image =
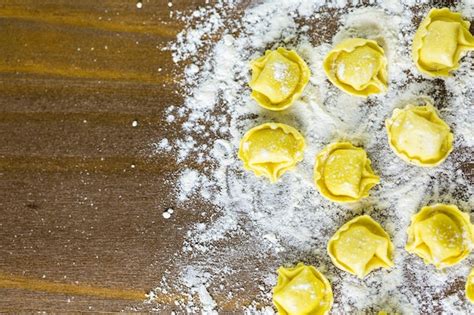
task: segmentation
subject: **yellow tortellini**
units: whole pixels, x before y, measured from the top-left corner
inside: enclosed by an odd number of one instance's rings
[[[325,73],[330,81],[336,86],[342,90],[352,95],[357,96],[366,97],[372,94],[378,94],[386,91],[388,83],[387,66],[387,61],[383,49],[375,41],[359,38],[351,38],[343,41],[334,47],[325,58],[323,64]]]
[[[436,204],[436,205],[423,207],[417,214],[413,215],[410,226],[408,230],[408,238],[406,248],[408,252],[416,254],[422,258],[426,264],[432,264],[439,269],[456,264],[468,256],[474,241],[474,229],[470,221],[469,215],[460,211],[455,205]]]
[[[375,175],[371,167],[371,162],[362,148],[358,148],[347,142],[340,142],[331,144],[326,147],[317,155],[314,170],[315,183],[318,189],[323,196],[330,200],[338,202],[352,202],[368,196],[369,190],[379,182],[379,177]]]
[[[278,282],[276,286],[273,290],[273,302],[277,309],[280,315],[319,315],[328,314],[333,304],[333,295],[331,286],[328,280],[315,267],[306,265],[299,263],[296,267],[290,268],[279,267],[278,272]]]
[[[394,247],[389,236],[380,225],[368,215],[363,215],[353,219],[342,226],[329,241],[327,251],[333,263],[339,268],[350,273],[355,275],[360,278],[363,278],[373,270],[379,268],[390,268],[394,265],[392,259]]]
[[[287,171],[295,167],[297,163],[303,159],[305,144],[303,136],[293,127],[279,123],[266,123],[253,128],[246,133],[241,141],[238,156],[244,162],[244,168],[252,171],[258,176],[264,176],[270,179],[271,182],[275,182]]]
[[[469,31],[470,23],[462,18],[461,14],[452,12],[446,7],[441,9],[432,9],[420,25],[415,35],[412,50],[412,57],[418,69],[425,74],[432,76],[448,76],[450,72],[459,68],[459,61],[466,52],[470,50],[474,50],[474,38]]]
[[[279,111],[288,108],[302,93],[309,80],[310,74],[309,68],[301,57],[294,51],[290,51],[281,47],[273,51],[267,50],[265,55],[251,62],[252,76],[249,86],[253,89],[251,95],[262,107],[272,110]]]
[[[439,117],[436,110],[431,104],[427,103],[426,105],[422,106],[407,105],[404,109],[395,109],[391,118],[386,120],[386,128],[388,136],[389,144],[393,151],[404,160],[415,165],[427,167],[437,166],[444,161],[452,150],[453,136],[448,125]]]
[[[471,303],[474,303],[474,268],[473,268],[467,278],[465,288],[466,296]]]

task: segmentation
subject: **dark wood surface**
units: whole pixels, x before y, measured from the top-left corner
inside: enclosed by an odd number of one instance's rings
[[[169,14],[168,1],[144,1],[142,9],[138,9],[134,1],[111,0],[51,1],[24,0],[18,1],[2,0],[0,4],[0,312],[37,311],[118,311],[151,308],[143,304],[145,293],[157,285],[173,254],[181,248],[184,229],[191,218],[175,214],[171,220],[163,219],[162,212],[172,201],[173,180],[179,168],[172,160],[150,156],[150,143],[162,137],[172,138],[178,131],[166,129],[160,124],[167,106],[180,103],[173,76],[176,71],[169,52],[160,51],[182,28]],[[172,8],[177,10],[194,9],[204,1],[175,1]],[[158,296],[156,302],[166,304],[172,299]],[[138,127],[131,127],[134,120],[138,121]]]
[[[180,104],[182,100],[176,82],[181,70],[172,62],[170,53],[161,50],[183,27],[176,19],[170,18],[168,1],[143,1],[143,9],[137,9],[135,0],[88,0],[74,1],[0,0],[0,313],[26,311],[62,312],[66,311],[91,312],[151,310],[154,304],[144,304],[145,294],[159,283],[165,271],[170,278],[179,266],[174,266],[173,255],[181,250],[186,228],[201,217],[190,211],[181,211],[174,203],[174,182],[180,168],[172,157],[151,155],[150,143],[164,137],[172,139],[179,133],[179,121],[173,126],[162,124],[167,106]],[[243,263],[237,277],[250,279],[245,286],[247,295],[241,294],[231,301],[216,295],[221,310],[232,310],[249,303],[248,298],[256,294],[258,284],[252,281],[252,270]],[[206,1],[173,1],[173,10],[194,10]],[[181,296],[171,294],[164,296],[158,295],[155,304],[168,305]],[[175,207],[173,218],[165,220],[161,213],[168,207]],[[465,168],[467,175],[472,171],[472,165]],[[131,126],[134,120],[138,121],[138,127]]]

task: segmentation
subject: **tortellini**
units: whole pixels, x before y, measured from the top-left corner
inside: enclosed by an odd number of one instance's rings
[[[363,278],[373,270],[379,268],[390,268],[394,265],[392,259],[394,247],[389,236],[380,225],[368,215],[363,215],[353,219],[342,226],[329,241],[327,251],[333,263],[339,268],[350,273],[355,275],[360,278]]]
[[[252,171],[258,176],[264,176],[270,179],[271,182],[275,182],[287,171],[295,167],[297,163],[303,159],[303,154],[305,147],[305,142],[303,137],[294,127],[279,123],[266,123],[253,128],[246,133],[241,141],[238,155],[244,164],[244,168]]]
[[[315,183],[318,189],[323,196],[330,200],[338,202],[352,202],[368,196],[369,190],[379,182],[379,177],[375,175],[371,167],[371,162],[362,148],[358,148],[347,142],[337,142],[329,145],[325,148],[317,155],[314,170]]]
[[[393,151],[404,160],[415,165],[429,167],[436,166],[443,162],[452,150],[453,136],[448,125],[439,117],[436,110],[431,104],[427,103],[426,105],[422,106],[407,105],[404,109],[395,109],[391,118],[386,120],[386,128],[388,136],[389,144]]]
[[[278,282],[273,291],[273,302],[280,315],[319,315],[328,314],[333,304],[333,295],[331,286],[328,280],[315,267],[306,265],[299,263],[296,267],[288,268],[280,267],[278,270]]]
[[[325,73],[330,81],[336,86],[342,90],[352,95],[357,96],[366,97],[372,94],[378,94],[386,91],[388,83],[387,62],[384,51],[375,41],[359,38],[351,38],[343,41],[334,47],[325,58],[323,64]]]
[[[408,252],[416,254],[423,259],[426,264],[432,264],[439,269],[456,264],[468,256],[474,241],[474,229],[470,221],[469,215],[460,211],[455,205],[436,204],[436,205],[423,207],[417,214],[413,215],[410,226],[408,230],[408,238],[406,248]]]
[[[432,76],[448,76],[450,72],[459,68],[459,61],[466,52],[470,50],[474,50],[474,38],[469,31],[470,23],[462,18],[461,14],[452,12],[446,7],[441,9],[432,9],[420,25],[415,35],[412,50],[412,57],[418,69],[425,74]]]
[[[252,76],[249,86],[253,89],[251,95],[262,107],[272,110],[279,111],[288,108],[302,93],[309,80],[310,74],[309,68],[301,57],[294,51],[289,51],[281,47],[273,51],[267,50],[265,55],[251,62]]]
[[[474,303],[474,268],[473,268],[467,278],[465,288],[466,296],[471,303]]]

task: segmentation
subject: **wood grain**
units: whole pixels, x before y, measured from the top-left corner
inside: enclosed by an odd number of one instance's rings
[[[166,271],[169,278],[181,267],[173,264],[175,253],[180,251],[187,227],[203,219],[198,211],[187,211],[175,205],[173,184],[181,168],[170,155],[152,156],[150,145],[154,140],[166,137],[172,139],[179,135],[179,121],[174,125],[162,124],[166,107],[182,103],[177,83],[180,70],[172,61],[169,52],[160,50],[184,27],[171,17],[167,1],[143,1],[143,9],[138,9],[134,0],[83,0],[79,1],[61,0],[2,0],[0,4],[0,312],[86,312],[151,311],[154,304],[142,303],[148,291],[158,285]],[[222,293],[213,294],[223,311],[231,311],[248,304],[258,293],[258,268],[265,260],[241,255],[252,240],[234,239],[227,253],[241,268],[225,281],[239,280],[243,287],[230,302]],[[311,35],[318,40],[330,41],[338,19],[332,19],[325,28],[311,28]],[[202,6],[206,1],[173,1],[173,10],[190,11]],[[155,302],[172,309],[174,300],[183,298],[178,294],[157,297]],[[163,220],[162,211],[171,206],[176,210],[171,219]],[[472,164],[462,166],[466,174],[472,174]],[[197,204],[196,208],[207,211],[205,204]],[[198,170],[200,165],[187,165]],[[139,126],[131,127],[135,119]]]
[[[177,136],[179,130],[161,125],[166,106],[180,103],[173,73],[177,72],[169,54],[161,50],[182,27],[169,17],[168,1],[143,2],[143,9],[137,9],[135,1],[65,1],[5,0],[0,2],[0,312],[41,311],[54,312],[144,310],[151,309],[152,305],[142,304],[147,292],[158,284],[173,254],[180,249],[185,228],[192,218],[181,215],[178,208],[171,220],[162,219],[162,211],[173,204],[173,179],[179,169],[170,157],[150,157],[150,145],[156,138]],[[173,10],[197,9],[204,1],[178,1]],[[157,296],[157,303],[172,304],[172,298]],[[138,121],[138,127],[131,127],[134,120]]]

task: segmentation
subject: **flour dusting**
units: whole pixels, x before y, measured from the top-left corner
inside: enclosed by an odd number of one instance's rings
[[[197,202],[206,203],[213,211],[208,213],[187,232],[182,251],[175,253],[174,264],[182,271],[175,279],[167,273],[153,294],[185,293],[186,298],[175,300],[176,310],[211,313],[221,311],[272,314],[271,289],[276,283],[276,269],[281,265],[294,265],[301,261],[313,265],[328,277],[334,291],[333,314],[392,312],[407,314],[473,314],[472,307],[464,297],[463,284],[473,262],[472,256],[454,267],[439,271],[404,250],[411,216],[423,206],[435,203],[452,203],[471,215],[474,202],[471,183],[466,168],[473,156],[474,82],[472,54],[464,57],[461,68],[445,80],[426,78],[417,71],[410,57],[411,43],[418,24],[430,9],[429,1],[369,1],[370,6],[362,6],[357,0],[317,1],[293,0],[289,1],[260,1],[249,6],[233,1],[220,1],[214,6],[204,6],[193,12],[175,12],[175,16],[188,25],[168,48],[177,64],[185,67],[181,85],[185,99],[182,106],[168,108],[166,120],[172,125],[180,120],[180,137],[174,140],[158,138],[151,146],[152,154],[171,153],[183,168],[176,183],[176,199],[179,207],[200,212],[193,205]],[[455,135],[454,150],[443,164],[435,168],[424,168],[408,165],[389,149],[384,123],[395,108],[402,108],[408,103],[418,103],[429,97]],[[313,181],[314,156],[329,143],[341,140],[349,141],[367,151],[374,170],[381,179],[368,198],[353,204],[337,204],[324,199],[315,188]],[[362,37],[375,40],[385,51],[388,60],[389,86],[387,93],[364,99],[350,96],[330,84],[323,72],[322,61],[334,44],[351,37]],[[368,214],[383,226],[395,245],[395,266],[390,270],[376,270],[362,280],[340,270],[332,264],[326,250],[327,241],[342,224],[360,214]],[[250,79],[249,61],[278,46],[293,49],[307,62],[312,74],[301,98],[286,111],[274,112],[263,109],[251,98],[248,83]],[[295,127],[304,135],[307,145],[303,161],[274,184],[243,169],[237,154],[240,139],[248,129],[266,122],[279,122]],[[468,0],[452,8],[472,20],[474,9]],[[165,305],[156,305],[158,311]]]

